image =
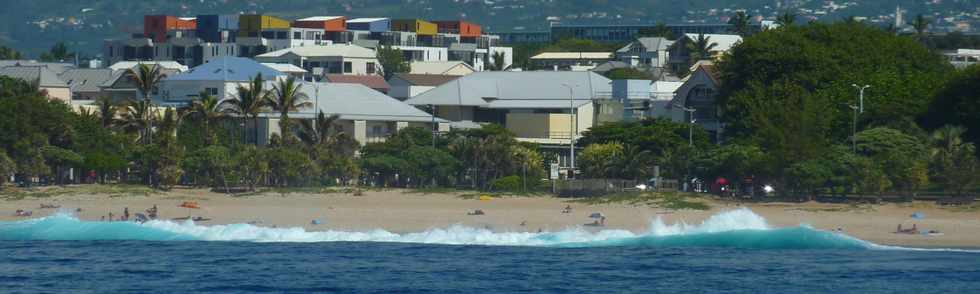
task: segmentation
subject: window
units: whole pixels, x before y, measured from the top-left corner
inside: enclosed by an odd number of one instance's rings
[[[344,62],[343,65],[343,72],[346,73],[352,73],[352,63],[350,62]]]
[[[210,95],[214,96],[218,95],[218,89],[216,88],[206,88],[205,91]]]
[[[376,126],[372,126],[372,133],[374,136],[378,136],[383,135],[383,130],[381,126],[374,125]]]
[[[269,31],[263,31],[261,34],[263,38],[270,39],[274,39],[275,37],[275,32]]]
[[[375,72],[375,63],[373,62],[368,62],[366,66],[366,73],[369,74],[374,74]]]
[[[288,32],[284,31],[279,31],[281,32],[276,32],[277,39],[288,39]]]
[[[302,39],[302,32],[301,32],[298,31],[293,33],[293,39],[298,40]]]

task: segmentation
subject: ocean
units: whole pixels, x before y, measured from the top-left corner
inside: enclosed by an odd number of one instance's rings
[[[594,232],[573,228],[557,232],[527,233],[496,233],[481,229],[458,226],[402,235],[381,230],[361,232],[326,231],[310,233],[299,228],[267,228],[245,224],[202,226],[187,222],[153,221],[143,224],[80,221],[66,214],[14,222],[0,222],[0,293],[146,293],[337,292],[378,293],[562,292],[615,293],[636,292],[827,293],[976,293],[980,287],[980,251],[969,249],[921,249],[877,245],[842,234],[816,230],[808,227],[770,228],[761,217],[744,208],[715,215],[699,225],[666,224],[654,219],[649,232],[642,234],[613,230]]]

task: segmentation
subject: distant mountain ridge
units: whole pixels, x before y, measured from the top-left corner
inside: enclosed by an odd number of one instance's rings
[[[909,20],[916,13],[928,13],[938,19],[952,17],[975,23],[980,13],[976,0],[947,0],[932,4],[901,0],[853,1],[828,6],[827,1],[805,0],[595,0],[283,0],[99,0],[88,1],[33,0],[29,1],[6,1],[0,10],[0,45],[12,47],[30,56],[36,56],[61,40],[66,42],[72,51],[80,51],[89,56],[99,54],[103,38],[124,38],[133,33],[141,33],[142,16],[148,14],[166,14],[184,16],[193,16],[199,14],[232,14],[257,12],[289,18],[317,15],[376,16],[433,19],[465,19],[484,25],[486,31],[547,30],[549,19],[566,23],[639,23],[722,22],[736,9],[747,9],[751,15],[761,15],[770,18],[787,9],[798,12],[803,17],[814,19],[838,19],[848,16],[868,17],[868,21],[887,22],[881,18],[894,14],[896,5],[902,5]]]

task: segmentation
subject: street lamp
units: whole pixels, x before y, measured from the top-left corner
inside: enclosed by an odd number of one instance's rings
[[[697,109],[693,108],[682,107],[683,110],[689,113],[689,147],[693,147],[693,125],[695,124],[696,120],[694,116],[694,112],[695,113]]]
[[[570,179],[573,175],[575,166],[574,159],[575,161],[575,132],[576,134],[575,125],[575,120],[573,116],[575,112],[574,103],[573,88],[577,87],[577,85],[572,85],[565,83],[560,84],[569,89],[569,104],[570,134],[570,146],[569,175]]]
[[[864,110],[863,104],[864,90],[870,87],[870,85],[859,86],[856,84],[852,84],[853,87],[859,90],[859,113],[863,114],[863,108]]]

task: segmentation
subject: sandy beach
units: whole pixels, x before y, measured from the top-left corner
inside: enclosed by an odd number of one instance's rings
[[[547,196],[533,197],[502,197],[479,201],[473,192],[427,193],[400,189],[365,191],[359,196],[344,192],[261,193],[238,196],[214,193],[204,189],[177,189],[167,192],[155,192],[143,195],[88,193],[83,191],[63,193],[37,198],[29,196],[0,200],[0,222],[26,219],[13,215],[17,208],[32,211],[35,218],[67,210],[82,209],[76,214],[80,219],[98,221],[111,212],[117,219],[127,206],[132,214],[156,205],[159,209],[159,218],[167,219],[194,215],[212,219],[198,224],[205,225],[247,223],[270,227],[303,227],[308,230],[328,230],[361,231],[380,229],[398,233],[423,231],[432,228],[444,228],[456,224],[499,231],[554,231],[581,226],[592,221],[588,216],[595,211],[607,215],[606,229],[624,229],[639,233],[647,232],[652,220],[660,218],[667,224],[679,223],[698,224],[712,215],[725,211],[746,207],[765,218],[772,227],[796,226],[804,224],[823,230],[842,229],[846,234],[879,244],[922,247],[980,247],[980,215],[975,208],[947,208],[924,202],[857,206],[843,204],[791,203],[741,204],[701,197],[696,200],[709,204],[709,210],[670,210],[648,205],[614,204],[590,205]],[[898,224],[908,227],[914,223],[922,230],[937,230],[943,232],[941,236],[894,234]],[[203,208],[191,210],[178,207],[183,201],[195,201]],[[42,204],[59,205],[60,209],[40,209]],[[916,212],[924,214],[924,219],[914,220],[909,216]],[[466,215],[477,209],[482,210],[486,215]],[[560,212],[567,206],[571,206],[571,213]],[[312,220],[320,220],[320,225],[311,224]],[[583,226],[593,231],[601,228]]]

